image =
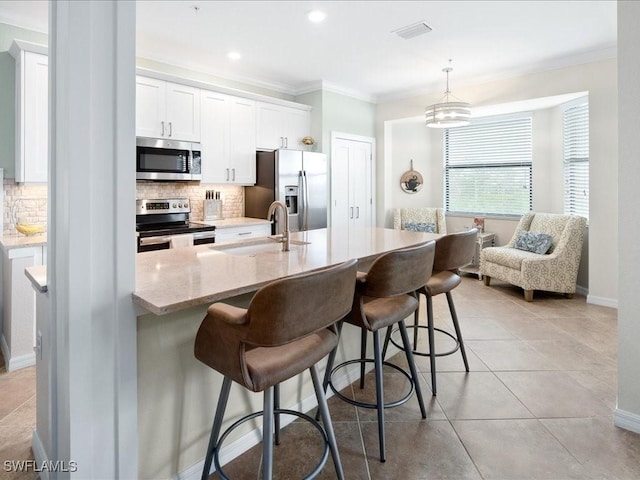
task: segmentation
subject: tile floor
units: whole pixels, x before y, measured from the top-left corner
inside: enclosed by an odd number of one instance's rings
[[[483,479],[640,479],[640,436],[613,426],[613,417],[616,401],[616,310],[587,304],[583,296],[567,299],[559,295],[536,292],[533,304],[524,302],[521,290],[498,281],[487,287],[473,276],[466,276],[453,294],[466,345],[471,372],[465,373],[460,353],[437,359],[437,397],[431,396],[429,358],[416,356],[427,401],[428,419],[422,420],[415,397],[402,406],[386,410],[387,462],[380,463],[375,411],[354,407],[332,396],[329,402],[346,478],[360,480]],[[302,478],[319,457],[320,445],[307,425],[295,422],[283,431],[281,446],[275,448],[275,471],[280,479]],[[257,446],[225,467],[225,471],[232,479],[260,478],[261,447]],[[436,325],[451,331],[452,327],[445,296],[434,298]],[[385,397],[395,399],[406,386],[397,374],[385,371]],[[355,384],[342,392],[360,399],[374,399],[373,378],[369,373],[364,392]],[[335,478],[335,471],[330,457],[319,478]],[[437,336],[438,351],[448,348],[446,337]],[[400,354],[390,359],[400,365],[407,365]],[[426,344],[426,331],[422,330],[419,338]]]
[[[0,353],[0,479],[15,480],[25,480],[37,478],[33,472],[20,473],[16,472],[8,472],[5,466],[5,461],[16,460],[34,460],[33,454],[31,449],[32,431],[35,425],[36,405],[35,392],[36,388],[35,381],[35,367],[30,367],[7,373],[3,357]]]
[[[375,411],[354,407],[332,396],[329,402],[347,480],[498,479],[640,479],[640,436],[613,426],[613,413],[616,401],[616,310],[587,304],[581,295],[572,299],[536,292],[533,303],[524,303],[521,290],[495,280],[490,288],[469,275],[453,293],[472,371],[465,374],[459,354],[437,359],[438,396],[430,396],[429,358],[417,357],[429,418],[422,420],[415,397],[402,406],[386,410],[387,462],[380,464]],[[0,362],[0,460],[32,459],[31,431],[35,422],[35,371],[32,367],[8,374]],[[295,421],[282,432],[282,446],[275,448],[275,478],[289,480],[302,478],[318,457],[321,445],[306,423]],[[261,452],[258,446],[230,463],[225,470],[230,477],[241,480],[259,478]],[[436,323],[450,330],[450,320],[445,297],[434,298]],[[394,372],[385,372],[385,395],[391,398],[407,386]],[[346,388],[344,393],[361,399],[373,397],[373,382],[370,374],[363,392],[356,386]],[[331,457],[318,478],[336,478]],[[6,473],[0,465],[0,479],[27,479],[35,476]],[[438,337],[439,350],[447,347],[446,338]],[[405,365],[399,354],[392,361]],[[420,339],[426,342],[423,330]]]

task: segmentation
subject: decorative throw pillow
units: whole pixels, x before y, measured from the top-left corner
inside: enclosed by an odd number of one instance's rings
[[[539,254],[546,254],[552,245],[553,237],[548,234],[537,232],[527,231],[521,231],[518,235],[515,242],[515,248],[518,249],[533,252]]]
[[[437,233],[436,224],[434,223],[407,222],[406,222],[405,221],[404,228],[405,230],[410,231],[418,232]]]

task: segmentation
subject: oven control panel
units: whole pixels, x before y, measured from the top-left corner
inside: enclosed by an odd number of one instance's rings
[[[136,199],[136,215],[159,214],[182,213],[190,213],[189,199],[185,198],[174,198],[170,199]]]

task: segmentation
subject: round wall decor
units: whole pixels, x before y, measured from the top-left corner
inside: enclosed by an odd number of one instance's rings
[[[400,185],[403,191],[411,194],[416,193],[422,188],[423,182],[423,178],[421,174],[417,171],[413,169],[413,159],[410,162],[410,170],[403,174],[400,181]]]

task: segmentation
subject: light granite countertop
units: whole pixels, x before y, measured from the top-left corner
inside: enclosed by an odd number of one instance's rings
[[[34,266],[28,267],[25,270],[25,274],[31,282],[34,288],[39,292],[44,293],[48,291],[47,282],[47,269],[46,265],[38,265]]]
[[[238,227],[254,225],[267,224],[271,223],[269,220],[265,219],[246,217],[234,217],[220,220],[200,221],[196,221],[192,222],[216,227],[216,229],[220,229]]]
[[[134,302],[155,315],[161,315],[199,305],[211,303],[235,296],[251,292],[276,279],[337,264],[353,258],[369,261],[385,252],[437,239],[441,235],[380,228],[365,228],[352,231],[345,229],[323,229],[291,233],[291,251],[282,253],[280,244],[264,238],[229,244],[213,244],[174,249],[137,253],[136,258],[136,286],[133,296]]]
[[[27,236],[19,234],[0,235],[0,248],[5,252],[12,249],[46,245],[47,241],[47,235],[45,234]]]

